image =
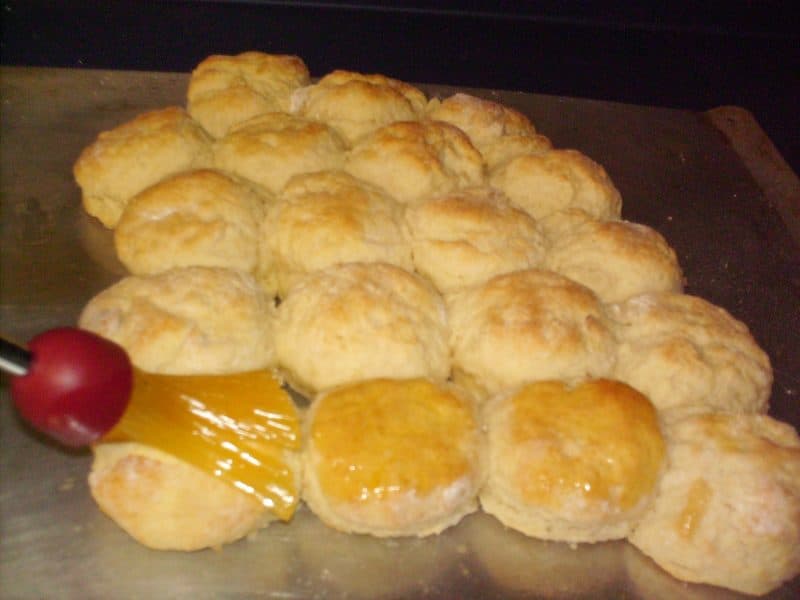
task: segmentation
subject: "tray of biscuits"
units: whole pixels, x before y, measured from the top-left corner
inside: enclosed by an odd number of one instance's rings
[[[140,375],[136,391],[147,398],[147,415],[131,417],[88,451],[64,451],[43,440],[2,403],[0,580],[9,597],[376,598],[795,598],[800,587],[800,440],[797,242],[735,153],[703,115],[685,111],[401,81],[388,75],[340,69],[314,78],[298,56],[252,52],[207,57],[190,74],[11,68],[2,69],[2,333],[23,341],[49,326],[74,324],[122,345]],[[191,389],[218,396],[231,409],[217,414],[193,399]],[[259,442],[237,421],[259,417]],[[210,441],[209,455],[193,456],[197,436]]]

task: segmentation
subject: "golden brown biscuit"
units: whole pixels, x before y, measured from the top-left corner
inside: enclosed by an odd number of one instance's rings
[[[600,377],[610,374],[615,362],[616,345],[604,307],[590,290],[560,275],[542,270],[528,269],[494,277],[481,285],[446,294],[450,323],[454,378],[480,395],[491,395],[534,380]]]
[[[111,130],[100,133],[96,140],[82,152],[74,166],[74,176],[81,189],[84,209],[91,215],[97,217],[107,228],[115,227],[126,204],[131,197],[165,177],[182,171],[210,166],[212,161],[211,140],[203,130],[182,108],[169,107],[145,113]]]
[[[304,497],[310,508],[323,522],[338,530],[380,536],[424,536],[437,533],[455,524],[465,515],[477,509],[477,493],[484,477],[479,424],[472,403],[453,388],[424,379],[402,380],[379,379],[329,390],[315,398],[307,419],[306,447],[304,453]]]
[[[800,573],[800,438],[792,427],[764,415],[737,415],[717,413],[693,416],[670,424],[667,428],[669,467],[660,484],[657,499],[629,539],[638,548],[671,574],[686,581],[708,583],[751,594],[765,594]]]
[[[137,194],[128,203],[114,232],[114,242],[118,257],[131,273],[139,275],[154,274],[178,267],[195,266],[223,267],[248,272],[254,271],[257,262],[258,232],[264,214],[266,198],[244,183],[215,170],[194,170],[169,177]]]
[[[376,129],[392,122],[418,119],[423,115],[427,100],[423,92],[407,83],[378,74],[364,74],[343,70],[335,70],[322,78],[316,84],[298,90],[292,97],[291,110],[299,115],[326,123],[338,131],[351,145],[365,135]]]
[[[268,524],[275,517],[254,498],[237,490],[214,477],[166,453],[140,443],[101,443],[94,448],[94,459],[89,477],[89,486],[93,497],[103,511],[139,543],[154,549],[191,551],[230,543]]]
[[[464,133],[456,127],[444,122],[430,121],[396,122],[377,130],[357,144],[347,157],[345,169],[353,175],[380,187],[401,202],[408,204],[416,203],[434,195],[443,194],[457,189],[481,184],[484,180],[483,159]]]
[[[527,154],[518,156],[498,166],[490,173],[489,183],[504,192],[514,203],[537,219],[543,218],[554,212],[571,208],[580,208],[599,220],[612,220],[620,217],[622,203],[620,194],[602,166],[576,150],[553,150],[543,154]]]
[[[344,164],[345,144],[339,135],[326,125],[286,113],[270,112],[254,118],[232,127],[226,135],[214,144],[214,160],[217,167],[253,181],[273,193],[278,193],[292,175],[338,168]]]
[[[271,331],[274,308],[252,277],[244,273],[220,268],[188,267],[150,276],[129,276],[101,292],[89,301],[79,319],[79,326],[115,341],[127,350],[134,365],[146,371],[168,374],[210,374],[252,370],[274,366],[275,356]]]
[[[608,303],[621,301],[632,296],[647,292],[681,292],[683,288],[683,277],[675,252],[658,232],[647,226],[626,221],[604,221],[589,220],[577,227],[566,232],[553,242],[548,251],[544,266],[592,289],[602,301]]]
[[[298,56],[269,54],[251,51],[236,55],[213,55],[200,62],[192,73],[188,88],[188,111],[211,135],[217,138],[224,136],[232,126],[264,113],[276,111],[288,111],[291,93],[309,83],[309,72],[304,62]]]
[[[383,263],[344,263],[310,273],[293,286],[278,308],[274,336],[279,365],[294,388],[310,395],[316,391],[361,380],[383,377],[398,378],[429,377],[438,380],[445,380],[450,372],[450,355],[447,343],[447,323],[444,303],[438,292],[423,279],[396,266]]]
[[[511,206],[502,193],[487,187],[467,189],[431,198],[419,204],[407,206],[406,217],[410,230],[414,264],[418,272],[431,280],[441,292],[446,292],[461,287],[482,283],[496,275],[516,270],[539,266],[543,261],[546,248],[544,237],[534,220],[524,212]]]
[[[665,292],[639,295],[609,307],[619,341],[618,359],[614,375],[646,394],[660,411],[703,412],[720,410],[735,412],[766,412],[772,384],[772,371],[769,358],[753,338],[746,326],[720,307],[698,297]]]
[[[548,381],[529,384],[514,392],[495,397],[485,407],[484,418],[488,432],[489,476],[480,496],[482,508],[508,526],[537,538],[573,542],[591,542],[625,538],[651,502],[664,464],[664,444],[655,409],[645,396],[621,382],[600,379],[570,386],[560,381]]]
[[[409,271],[413,270],[410,244],[401,205],[377,188],[342,171],[323,171],[295,176],[288,183],[262,225],[261,238],[260,281],[268,292],[284,297],[292,285],[305,274],[336,264],[347,262],[383,262],[396,265]]]

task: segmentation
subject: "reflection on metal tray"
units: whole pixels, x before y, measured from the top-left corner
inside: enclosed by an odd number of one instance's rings
[[[506,529],[487,515],[476,514],[436,538],[385,540],[335,533],[302,508],[292,524],[274,524],[250,539],[217,550],[188,554],[149,551],[134,542],[96,508],[86,489],[89,453],[67,453],[40,440],[14,417],[3,379],[0,429],[0,587],[4,597],[118,598],[149,597],[224,598],[228,597],[473,598],[732,598],[740,596],[717,588],[680,584],[624,542],[573,547],[530,539]],[[792,326],[800,312],[799,252],[786,225],[745,169],[741,160],[703,116],[689,112],[508,92],[469,90],[520,109],[559,147],[576,147],[605,166],[624,196],[623,217],[654,226],[674,245],[687,277],[688,291],[723,306],[748,325],[772,358],[775,370],[772,415],[800,426],[796,404],[800,386],[800,345]],[[125,273],[114,255],[110,232],[83,213],[70,170],[78,153],[100,133],[146,110],[184,102],[186,74],[3,68],[0,180],[2,186],[0,316],[3,333],[22,342],[45,328],[74,322],[85,301]],[[800,589],[797,579],[772,593],[769,598],[796,598]],[[423,86],[431,94],[450,94],[453,87]]]

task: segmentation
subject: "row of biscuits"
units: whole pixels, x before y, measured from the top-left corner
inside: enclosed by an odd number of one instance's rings
[[[323,367],[351,378],[310,393],[301,461],[302,496],[322,521],[340,530],[378,535],[429,535],[456,523],[477,504],[510,526],[538,538],[580,542],[627,537],[679,577],[761,593],[796,573],[798,566],[796,517],[800,502],[800,439],[792,428],[762,414],[766,372],[757,369],[759,354],[741,323],[703,300],[679,294],[649,294],[607,309],[626,318],[611,322],[617,339],[643,328],[654,337],[628,346],[629,370],[647,365],[640,387],[651,386],[651,396],[667,403],[658,414],[645,396],[617,380],[558,376],[511,380],[491,393],[446,382],[449,373],[405,372],[390,380],[381,370],[387,364],[392,372],[411,363],[409,353],[422,341],[403,329],[419,322],[419,333],[429,341],[432,327],[421,317],[409,320],[403,312],[421,310],[398,290],[374,297],[386,271],[407,282],[415,277],[391,265],[345,264],[306,276],[304,283],[360,273],[360,285],[345,287],[344,300],[305,311],[322,325],[338,318],[340,326],[316,330],[313,323],[284,338],[305,360],[297,363],[310,372]],[[174,372],[242,371],[284,364],[270,340],[278,344],[282,311],[292,311],[293,294],[274,309],[252,277],[229,270],[192,267],[152,276],[126,278],[89,301],[79,323],[124,345],[137,365]],[[206,474],[141,444],[98,444],[90,484],[99,505],[137,539],[152,547],[192,549],[233,541],[268,522],[270,516],[256,502]],[[487,284],[542,275],[580,289],[579,285],[545,272],[531,271],[496,277]],[[485,366],[503,378],[502,341],[487,340],[495,355]],[[685,354],[670,364],[676,346],[712,357],[715,363],[692,362]],[[542,363],[570,366],[569,359],[543,361],[540,354],[527,369]],[[336,294],[338,288],[325,284],[308,297]],[[501,301],[510,322],[522,306]],[[547,294],[554,301],[549,310],[563,310],[563,296]],[[718,378],[691,380],[692,372],[717,373]],[[683,391],[672,383],[683,372],[688,373]],[[418,369],[435,368],[436,362],[414,361]],[[688,569],[679,556],[696,555]],[[670,405],[681,392],[688,403]],[[386,298],[410,302],[400,309]],[[419,290],[431,290],[418,278]]]
[[[581,511],[541,515],[526,501],[497,495],[513,477],[507,465],[526,456],[522,441],[510,444],[499,405],[534,380],[569,380],[561,395],[568,396],[575,380],[615,376],[648,395],[664,420],[669,458],[685,443],[671,443],[671,423],[703,421],[708,411],[765,412],[771,385],[770,363],[741,322],[703,300],[680,294],[681,276],[673,251],[654,230],[620,220],[620,195],[600,166],[578,152],[556,149],[517,111],[463,94],[428,101],[418,89],[390,78],[336,71],[312,85],[300,59],[247,53],[236,57],[213,57],[200,64],[190,79],[188,112],[175,107],[150,113],[101,136],[83,153],[74,170],[88,211],[113,228],[119,257],[134,274],[95,298],[83,313],[80,324],[120,342],[142,369],[174,373],[228,372],[278,365],[294,387],[314,398],[386,377],[442,383],[452,375],[461,394],[485,405],[476,422],[489,429],[488,456],[501,455],[459,492],[448,518],[423,528],[384,529],[384,535],[431,533],[471,510],[479,493],[488,511],[524,531],[531,518],[539,523],[529,534],[581,542],[629,535],[636,524],[656,524],[639,545],[677,576],[760,593],[797,572],[797,490],[785,481],[797,464],[796,438],[762,415],[731,417],[702,449],[721,465],[727,452],[751,480],[767,457],[768,439],[783,448],[788,468],[762,481],[784,518],[766,544],[781,560],[751,573],[725,561],[726,543],[710,556],[705,546],[731,506],[715,504],[730,482],[713,480],[706,492],[681,488],[694,462],[680,466],[677,491],[662,490],[657,496],[671,498],[661,512],[686,504],[678,544],[666,548],[646,541],[661,538],[671,524],[638,513],[616,533],[564,534],[580,527]],[[142,526],[181,517],[183,525],[163,532],[155,546],[194,548],[231,541],[264,523],[265,513],[245,496],[205,494],[206,506],[190,490],[217,483],[164,455],[136,445],[99,447],[91,481],[99,504],[114,516],[113,506],[97,492],[100,481],[141,481],[142,464],[174,493],[173,502],[148,503],[149,491],[133,484]],[[304,486],[310,506],[331,525],[358,531],[329,509],[317,485]],[[220,519],[218,528],[193,524],[188,504],[211,515],[247,514],[236,526]],[[707,559],[688,570],[669,561],[686,545]],[[755,545],[743,555],[762,551],[755,527],[745,527],[736,536]],[[740,510],[746,526],[757,507],[744,502]],[[572,430],[565,446],[574,458],[578,433]],[[741,443],[716,447],[713,440],[732,436]],[[185,473],[190,480],[174,479],[163,470]],[[746,573],[740,583],[730,578],[733,571]],[[194,532],[180,543],[182,526]],[[540,524],[549,520],[559,523],[552,531]],[[133,470],[123,478],[117,464]],[[307,435],[306,463],[313,452]],[[372,520],[365,531],[381,531]]]

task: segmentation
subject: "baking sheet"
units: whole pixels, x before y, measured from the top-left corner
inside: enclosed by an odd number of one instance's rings
[[[505,529],[491,517],[478,513],[439,536],[420,540],[384,540],[334,533],[303,508],[291,524],[275,524],[244,541],[223,548],[188,554],[150,551],[138,545],[95,508],[85,484],[91,457],[85,452],[68,453],[42,440],[18,421],[9,404],[6,378],[2,380],[0,407],[0,596],[4,598],[252,598],[697,598],[720,599],[744,597],[722,589],[679,583],[623,541],[577,547],[534,540]],[[750,176],[743,163],[701,113],[521,93],[466,90],[523,110],[556,146],[577,148],[604,165],[624,196],[623,217],[656,227],[673,245],[687,277],[687,291],[723,306],[746,323],[772,358],[775,375],[771,414],[800,427],[800,341],[800,252],[781,216]],[[80,151],[100,133],[146,110],[184,102],[186,74],[3,67],[0,71],[0,325],[3,335],[23,342],[42,329],[75,322],[85,302],[125,273],[114,256],[111,234],[83,212],[70,169]],[[800,578],[769,595],[775,598],[800,598]],[[422,87],[431,94],[449,95],[455,88],[432,85]]]

